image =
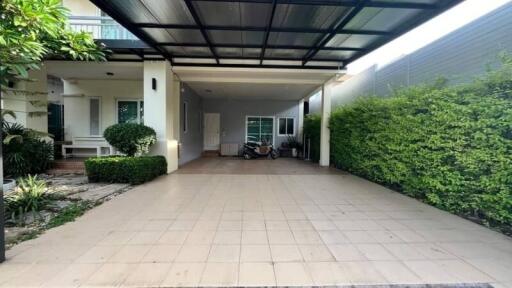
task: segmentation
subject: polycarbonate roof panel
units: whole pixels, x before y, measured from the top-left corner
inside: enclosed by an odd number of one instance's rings
[[[224,25],[247,26],[253,26],[266,27],[265,23],[267,23],[270,16],[272,5],[263,3],[246,3],[214,1],[198,1],[193,3],[196,10],[199,15],[201,20],[204,25]]]
[[[299,49],[266,49],[265,52],[265,56],[271,58],[273,57],[278,58],[303,59],[302,58],[308,51],[309,50]]]
[[[211,30],[207,32],[209,37],[213,43],[218,44],[236,44],[261,45],[263,41],[264,37],[264,32],[248,31],[225,31]]]
[[[455,5],[463,0],[378,0],[366,1],[344,0],[138,0],[90,0],[153,49],[147,55],[154,55],[158,53],[177,65],[194,65],[205,62],[196,60],[210,57],[216,61],[211,65],[228,66],[232,63],[261,63],[256,66],[277,65],[286,58],[287,68],[289,63],[303,63],[292,67],[301,68],[312,68],[332,67],[341,61],[345,65],[359,58]],[[233,61],[220,61],[231,56]],[[259,61],[262,51],[265,51],[262,61]],[[138,47],[140,54],[146,51]],[[173,59],[181,59],[175,63]]]
[[[356,54],[358,52],[352,51],[329,51],[323,50],[318,52],[312,60],[312,61],[320,59],[334,59],[341,60],[348,59]]]
[[[279,32],[271,32],[269,36],[268,43],[270,45],[285,45],[308,46],[313,46],[317,42],[318,38],[322,36],[322,34],[306,33],[301,33]]]
[[[150,12],[158,21],[159,23],[168,24],[194,24],[194,20],[189,11],[184,1],[182,0],[141,0],[144,5]]]
[[[273,22],[274,27],[317,28],[329,28],[339,19],[351,9],[347,7],[317,6],[303,5],[284,4],[277,6]]]

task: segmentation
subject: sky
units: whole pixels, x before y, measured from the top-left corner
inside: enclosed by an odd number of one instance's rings
[[[467,0],[414,29],[374,51],[353,62],[347,66],[347,74],[354,75],[374,65],[383,66],[404,55],[410,54],[415,51],[461,27],[507,3],[512,2],[512,0]]]

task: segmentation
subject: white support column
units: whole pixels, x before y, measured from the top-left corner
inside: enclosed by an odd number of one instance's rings
[[[298,119],[298,131],[297,135],[298,141],[302,143],[303,139],[303,134],[304,116],[304,99],[302,99],[299,101],[298,110],[299,108]]]
[[[320,151],[320,155],[319,166],[329,166],[330,162],[330,131],[328,126],[329,124],[329,119],[331,111],[331,86],[330,82],[326,82],[328,83],[323,84],[322,89],[321,112],[321,120]]]
[[[144,87],[144,123],[155,130],[157,134],[157,143],[151,148],[151,154],[156,155],[162,155],[166,157],[168,165],[167,173],[170,173],[178,169],[178,150],[179,128],[179,113],[179,101],[180,93],[176,93],[174,77],[170,64],[166,61],[144,61],[144,79],[143,83]],[[156,81],[156,89],[153,89],[153,77]]]

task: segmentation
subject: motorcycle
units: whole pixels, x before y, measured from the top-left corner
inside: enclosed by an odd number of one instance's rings
[[[244,159],[248,160],[253,158],[268,157],[270,156],[273,160],[274,159],[278,158],[278,152],[274,149],[273,145],[264,140],[262,142],[250,141],[244,144],[243,149],[243,155]]]

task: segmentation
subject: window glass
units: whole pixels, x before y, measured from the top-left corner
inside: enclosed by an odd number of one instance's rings
[[[183,105],[183,114],[182,123],[183,131],[186,133],[188,130],[188,102],[184,102]]]
[[[294,135],[294,118],[279,118],[279,135]]]
[[[100,99],[98,98],[91,98],[90,101],[90,135],[99,135],[100,133]]]
[[[279,121],[279,134],[281,135],[286,134],[286,119],[284,118],[280,118]]]
[[[138,101],[118,101],[118,123],[139,123],[138,112]]]
[[[273,131],[274,119],[267,117],[247,117],[247,125],[246,129],[247,133],[247,141],[258,142],[266,141],[269,143],[273,143]]]
[[[139,101],[139,107],[140,119],[140,123],[143,124],[144,122],[144,101]]]
[[[289,135],[294,135],[294,119],[292,118],[287,118],[286,123],[286,134]]]

